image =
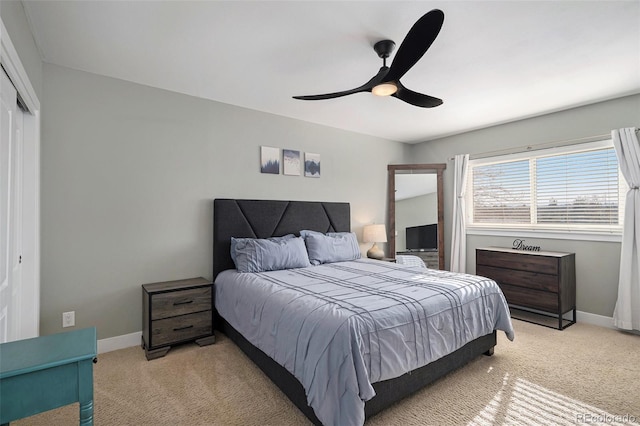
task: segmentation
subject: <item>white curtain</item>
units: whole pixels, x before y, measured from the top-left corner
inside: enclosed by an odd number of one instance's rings
[[[640,330],[640,188],[640,145],[635,128],[625,128],[618,130],[612,130],[612,137],[621,171],[629,185],[630,189],[626,196],[623,237],[622,237],[618,295],[613,317],[615,326],[622,329],[635,330]]]
[[[466,242],[465,219],[465,196],[466,184],[467,166],[469,158],[469,154],[459,154],[455,156],[454,173],[454,192],[455,196],[453,208],[453,221],[450,266],[450,270],[454,272],[466,272]]]

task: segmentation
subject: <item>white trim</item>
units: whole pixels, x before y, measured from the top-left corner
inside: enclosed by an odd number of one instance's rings
[[[609,328],[616,329],[613,324],[613,318],[591,313],[580,311],[576,311],[576,318],[577,322],[581,322],[593,325]]]
[[[118,350],[141,345],[142,331],[132,333],[99,340],[97,342],[98,354]],[[581,311],[576,311],[576,318],[577,322],[580,322],[603,327],[617,329],[613,324],[613,318]]]
[[[612,329],[617,329],[613,323],[613,318],[587,312],[580,311],[576,311],[576,323],[584,323]],[[549,312],[526,308],[527,310],[535,313],[547,316],[549,318],[553,318]],[[572,319],[572,313],[573,312],[569,311],[563,315],[563,319],[570,320]],[[518,308],[515,305],[514,308]]]
[[[523,150],[512,151],[507,153],[498,153],[490,155],[478,155],[469,160],[469,166],[488,165],[509,161],[513,161],[557,155],[596,150],[609,148],[613,148],[613,142],[610,134],[608,135],[603,135],[582,139],[582,142],[577,143],[572,141],[572,144],[562,145],[555,144],[552,146],[546,146],[540,145],[535,149],[530,146]]]
[[[640,334],[636,332],[627,330],[623,330],[614,326],[613,317],[609,317],[591,313],[582,311],[576,311],[576,323],[583,323],[612,329],[624,332],[630,332],[633,334]],[[566,319],[571,319],[571,311],[570,311],[562,317]],[[549,313],[540,311],[531,310],[541,314],[549,315]]]
[[[470,154],[470,160],[479,160],[481,159],[521,153],[558,148],[604,140],[612,138],[610,134],[599,135],[560,141],[550,142],[532,145],[510,148],[499,150],[475,154]],[[452,156],[450,160],[455,159]]]
[[[467,235],[481,235],[511,237],[523,237],[545,239],[574,240],[581,241],[622,242],[622,235],[606,233],[574,232],[551,232],[547,230],[539,230],[511,229],[484,227],[471,227],[468,225],[466,232]]]
[[[34,114],[35,112],[40,110],[40,103],[35,91],[21,62],[19,56],[12,43],[5,26],[0,18],[1,31],[0,36],[0,62],[4,68],[30,113]]]
[[[99,340],[97,342],[97,348],[98,354],[141,345],[142,331],[132,333]]]
[[[24,152],[23,185],[23,257],[25,261],[25,265],[29,264],[33,267],[23,268],[23,283],[34,283],[25,288],[25,303],[30,303],[30,309],[31,315],[23,320],[25,327],[35,333],[32,337],[39,336],[40,306],[40,195],[40,111],[36,110],[33,115],[27,113],[23,114],[24,124],[24,134],[23,138]]]
[[[529,161],[530,204],[531,222],[519,224],[515,223],[477,223],[473,222],[475,205],[474,198],[473,178],[469,179],[466,193],[467,209],[466,216],[467,222],[466,227],[469,234],[487,235],[522,236],[556,239],[602,241],[621,242],[623,229],[622,224],[583,225],[571,223],[566,224],[556,223],[537,223],[537,192],[536,165],[538,159],[564,155],[602,150],[608,150],[615,151],[611,137],[605,135],[591,138],[589,142],[567,145],[541,148],[530,151],[519,151],[504,155],[487,156],[469,161],[468,166],[471,172],[477,167],[492,166],[496,164],[508,163],[516,161]],[[621,185],[618,197],[621,206],[618,210],[619,219],[624,217],[624,198],[627,191],[627,185],[618,169],[619,180]]]
[[[23,330],[28,327],[27,337],[39,336],[41,273],[41,257],[40,248],[41,244],[40,227],[41,222],[40,205],[40,181],[41,125],[40,102],[17,52],[12,42],[2,19],[0,17],[0,63],[12,82],[29,113],[24,115],[23,132],[24,159],[23,180],[23,212],[24,216],[23,227],[30,230],[23,235],[22,252],[25,266],[23,270],[23,289],[25,289],[25,303],[31,303],[31,309],[29,317],[24,319],[24,325]],[[31,270],[27,270],[26,265],[30,265]]]

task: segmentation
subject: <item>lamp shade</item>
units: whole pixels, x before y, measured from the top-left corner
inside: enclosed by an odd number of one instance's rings
[[[364,226],[363,233],[363,242],[387,242],[386,228],[384,224],[375,224],[369,225]]]

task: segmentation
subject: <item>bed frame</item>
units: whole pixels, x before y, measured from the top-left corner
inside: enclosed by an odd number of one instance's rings
[[[213,246],[213,280],[223,270],[236,268],[230,256],[230,237],[264,238],[292,233],[298,235],[300,230],[306,229],[322,232],[341,232],[350,231],[350,205],[346,203],[322,202],[224,199],[214,199]],[[474,340],[452,353],[427,365],[397,378],[372,384],[377,396],[365,403],[365,419],[370,417],[450,372],[459,368],[482,354],[491,355],[496,344],[496,331]],[[307,403],[305,389],[294,376],[259,349],[255,347],[221,317],[216,313],[216,327],[231,339],[283,392],[314,424],[321,425],[313,410]]]

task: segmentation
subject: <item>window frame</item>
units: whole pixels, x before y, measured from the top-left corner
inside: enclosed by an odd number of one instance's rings
[[[560,224],[536,224],[534,215],[530,223],[518,224],[514,223],[510,224],[496,223],[477,224],[472,222],[474,205],[473,198],[473,167],[490,165],[513,161],[532,160],[537,158],[603,149],[615,149],[611,138],[604,138],[599,140],[550,148],[533,149],[529,148],[525,151],[507,154],[491,156],[485,156],[469,160],[468,165],[465,193],[466,213],[465,211],[466,235],[483,235],[536,238],[622,242],[623,225],[591,225],[587,226]],[[621,205],[618,213],[620,222],[623,223],[625,195],[628,190],[628,185],[622,174],[618,164],[619,198]],[[531,214],[535,215],[536,209],[535,197],[535,167],[529,167],[529,175],[534,177],[530,178],[531,186]]]

